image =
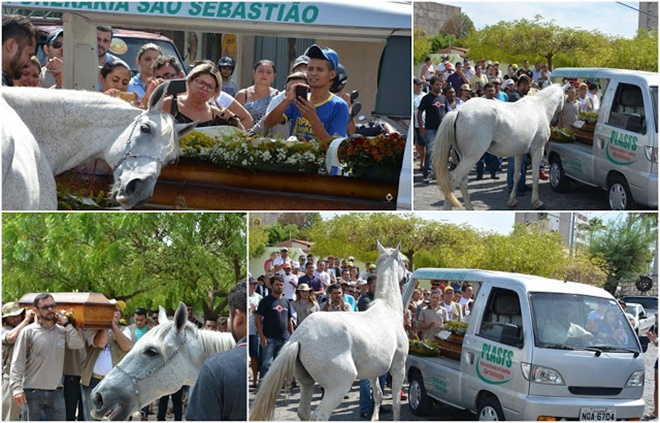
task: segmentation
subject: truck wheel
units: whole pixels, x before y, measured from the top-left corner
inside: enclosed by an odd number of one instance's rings
[[[477,413],[479,421],[492,421],[505,420],[501,407],[498,400],[494,397],[490,396],[486,396],[480,403],[478,407],[478,413]]]
[[[608,198],[611,211],[612,210],[630,210],[634,208],[634,203],[630,189],[625,177],[618,174],[614,174],[609,178],[608,189]]]
[[[550,169],[550,181],[551,189],[556,192],[562,193],[567,192],[570,188],[570,179],[566,176],[562,166],[561,159],[557,156],[553,156],[550,160],[551,164]]]
[[[430,411],[432,404],[431,398],[427,396],[421,374],[419,372],[415,372],[411,377],[409,387],[408,404],[413,414],[417,416],[426,416]]]

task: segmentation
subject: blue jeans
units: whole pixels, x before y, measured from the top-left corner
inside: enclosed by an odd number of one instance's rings
[[[502,162],[502,158],[495,156],[491,155],[490,153],[486,152],[478,162],[476,166],[477,174],[482,175],[484,174],[484,170],[488,170],[491,175],[496,175],[500,168]]]
[[[89,386],[80,385],[80,391],[82,395],[83,413],[85,421],[93,421],[95,420],[90,414],[93,407],[91,396],[93,390],[102,380],[91,377]]]
[[[515,167],[515,157],[509,157],[507,160],[507,186],[509,193],[513,188],[513,182]],[[517,189],[519,192],[525,185],[526,174],[527,160],[527,156],[526,154],[522,156],[521,171]]]
[[[360,382],[360,387],[359,406],[361,411],[371,414],[373,411],[375,403],[373,397],[371,390],[371,384],[369,379],[361,379]],[[388,373],[387,373],[379,377],[379,381],[381,388],[381,392],[384,393],[385,385],[386,380]]]
[[[276,357],[286,341],[284,339],[272,338],[267,338],[267,345],[262,348],[261,357],[260,377],[260,381],[262,381]]]
[[[51,390],[29,389],[25,390],[25,395],[27,403],[23,408],[21,414],[21,420],[26,421],[32,420],[35,421],[42,420],[42,412],[47,420],[52,421],[63,421],[66,419],[65,404],[63,392],[63,388],[59,388],[55,390]]]
[[[168,407],[169,399],[171,395],[173,405],[174,421],[182,421],[183,411],[183,402],[182,402],[185,386],[182,386],[178,391],[172,394],[161,397],[158,402],[158,406],[157,421],[166,421],[166,415]]]
[[[80,386],[80,376],[64,375],[63,386],[63,393],[65,400],[66,420],[68,421],[83,420],[82,398]],[[77,413],[78,418],[75,417]]]
[[[434,145],[434,141],[436,136],[437,130],[426,129],[426,133],[425,137],[427,145],[427,148],[425,156],[425,165],[423,171],[423,177],[430,177],[432,173],[432,167],[431,158],[433,153]]]

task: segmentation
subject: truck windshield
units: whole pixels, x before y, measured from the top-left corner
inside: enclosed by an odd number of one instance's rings
[[[598,350],[604,352],[641,352],[638,341],[626,316],[615,300],[611,299],[578,295],[554,293],[532,293],[529,298],[533,317],[534,341],[536,346],[542,348]]]

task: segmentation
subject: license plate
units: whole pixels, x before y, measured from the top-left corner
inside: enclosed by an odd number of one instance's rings
[[[603,408],[593,407],[587,408],[582,408],[580,412],[580,420],[585,421],[612,421],[616,420],[616,417],[614,408],[609,408],[601,407]]]

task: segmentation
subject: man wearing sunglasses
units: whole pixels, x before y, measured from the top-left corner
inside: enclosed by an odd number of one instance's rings
[[[42,47],[43,51],[47,58],[46,63],[42,68],[40,78],[42,82],[42,87],[47,88],[55,87],[56,88],[62,88],[63,49],[63,31],[61,28],[50,33],[46,43]]]
[[[15,404],[22,409],[21,420],[42,420],[42,413],[48,420],[61,421],[66,419],[62,379],[64,363],[65,348],[80,349],[84,347],[84,340],[80,331],[70,324],[66,316],[56,313],[56,303],[51,294],[43,293],[37,295],[34,300],[35,312],[39,320],[27,326],[18,336],[12,360],[10,375],[10,384]]]

